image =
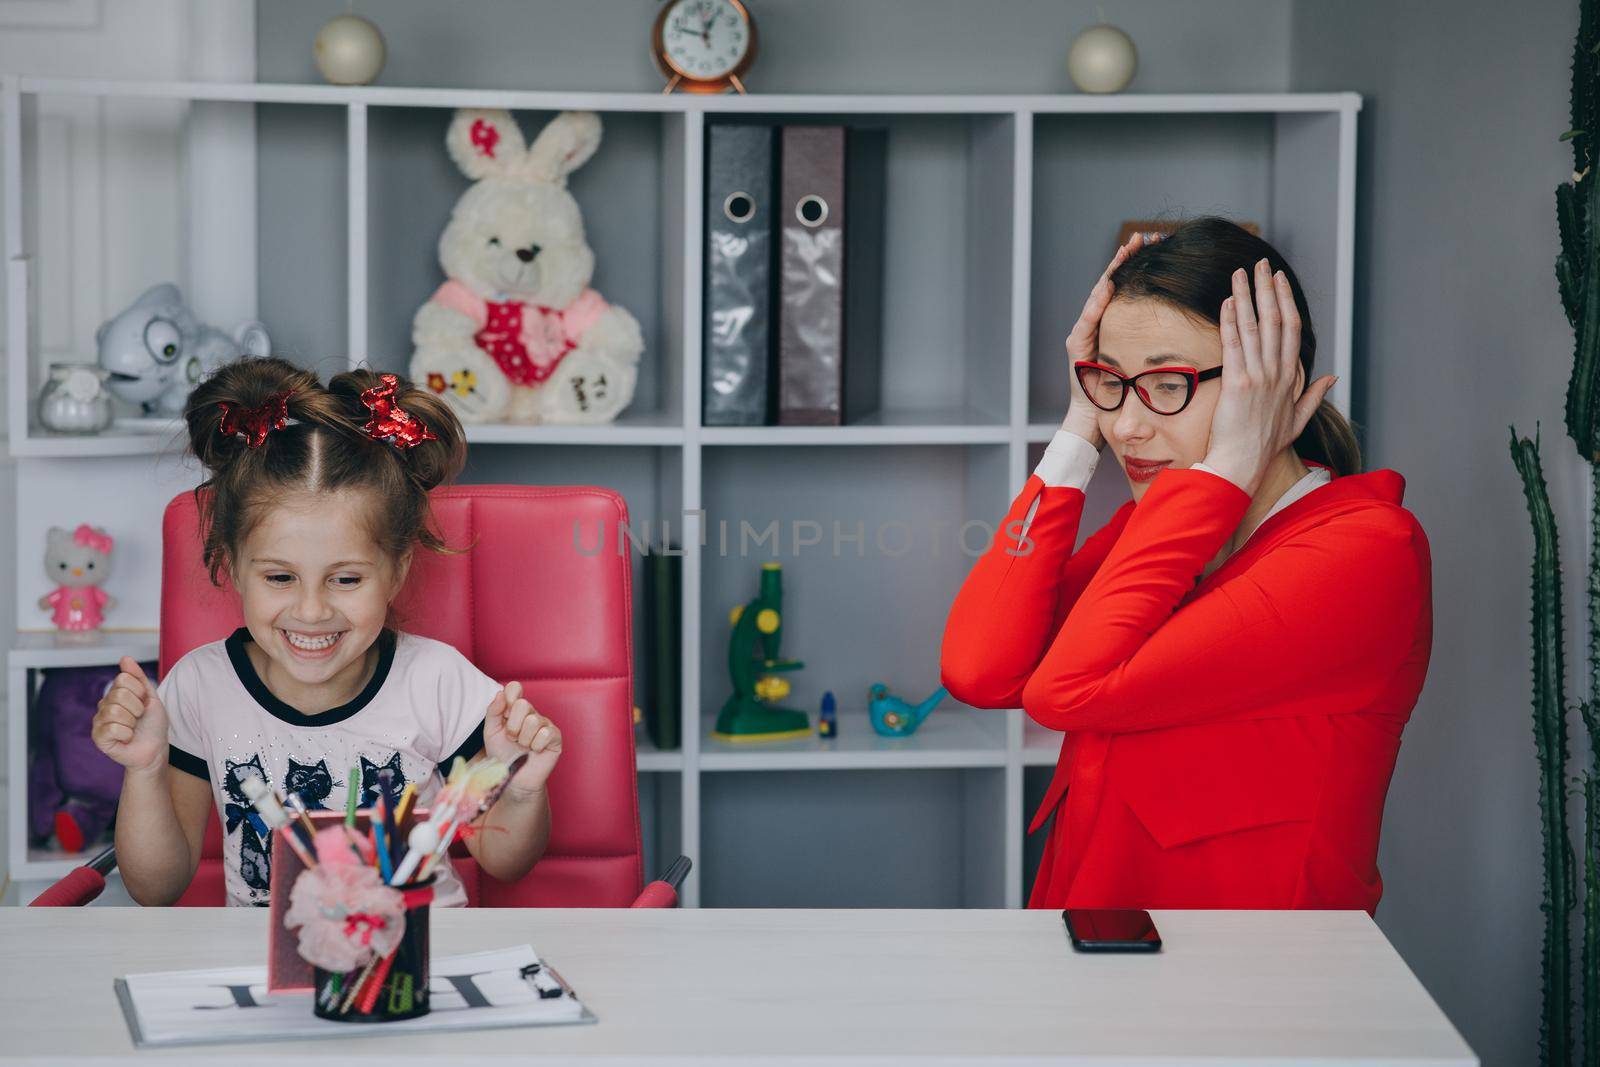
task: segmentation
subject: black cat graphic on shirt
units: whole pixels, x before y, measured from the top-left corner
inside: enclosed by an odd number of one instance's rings
[[[288,760],[289,767],[284,780],[284,795],[297,794],[308,809],[327,809],[326,802],[336,784],[332,778],[325,758],[314,764],[301,764],[291,756]]]
[[[387,787],[387,802],[392,804],[397,800],[407,783],[403,770],[400,753],[395,752],[385,764],[375,764],[362,755],[359,760],[362,790],[360,804],[361,808],[370,808],[374,806],[379,795],[381,786],[379,772],[385,770],[393,771],[393,775]]]

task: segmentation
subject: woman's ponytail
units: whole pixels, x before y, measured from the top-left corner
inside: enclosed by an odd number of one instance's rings
[[[1362,459],[1358,440],[1350,422],[1329,400],[1323,399],[1292,446],[1302,460],[1311,460],[1331,468],[1336,478],[1358,473],[1362,470]]]

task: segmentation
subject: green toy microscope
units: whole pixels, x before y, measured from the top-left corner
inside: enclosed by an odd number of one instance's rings
[[[790,683],[777,674],[803,668],[802,661],[778,658],[781,632],[782,565],[770,562],[762,565],[759,594],[747,604],[735,606],[729,616],[733,627],[729,649],[729,666],[734,692],[721,708],[712,738],[728,742],[768,741],[811,736],[810,721],[805,711],[775,706],[790,693]]]

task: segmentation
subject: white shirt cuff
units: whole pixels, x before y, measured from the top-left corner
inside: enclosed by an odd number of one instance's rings
[[[1076,488],[1085,492],[1097,466],[1100,454],[1093,444],[1078,434],[1064,429],[1057,431],[1047,446],[1034,471],[1047,486]]]
[[[1238,485],[1224,475],[1200,461],[1192,464],[1190,469],[1195,469],[1205,471],[1225,480],[1237,486]]]

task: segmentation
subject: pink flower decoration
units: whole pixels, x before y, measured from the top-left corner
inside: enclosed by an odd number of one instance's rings
[[[304,871],[294,883],[284,924],[290,929],[299,928],[298,946],[301,956],[314,965],[328,971],[348,972],[393,952],[403,936],[406,922],[403,897],[400,891],[383,884],[378,872],[368,865],[321,865]]]

